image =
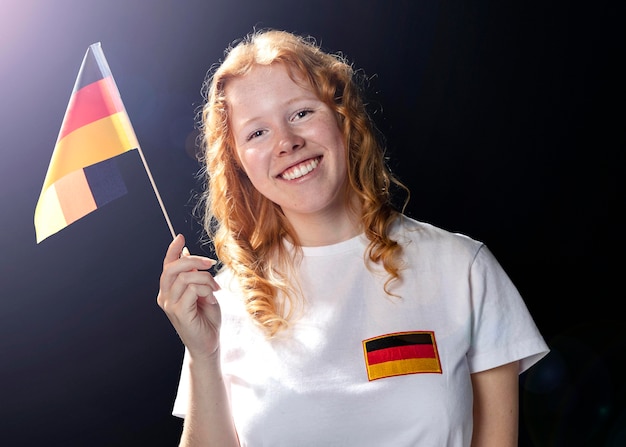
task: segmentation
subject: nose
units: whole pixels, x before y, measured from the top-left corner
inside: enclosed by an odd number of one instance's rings
[[[304,146],[305,140],[296,132],[292,129],[286,126],[280,130],[278,138],[277,151],[279,155],[283,155],[288,154]]]

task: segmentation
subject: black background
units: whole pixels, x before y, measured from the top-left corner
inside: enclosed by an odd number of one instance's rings
[[[223,48],[255,27],[275,27],[315,36],[328,51],[341,51],[371,78],[369,95],[377,124],[387,137],[392,169],[413,190],[408,215],[486,242],[519,288],[553,352],[521,378],[520,446],[626,446],[626,391],[623,364],[626,342],[623,313],[624,103],[624,2],[500,1],[346,0],[293,1],[125,0],[87,1],[3,0],[0,13],[0,444],[10,446],[174,446],[178,440],[181,422],[170,414],[184,348],[155,301],[162,259],[171,235],[138,158],[123,156],[120,161],[130,193],[36,245],[33,223],[34,209],[78,70],[88,45],[100,41],[176,232],[183,232],[193,253],[208,253],[199,243],[201,226],[193,215],[194,196],[202,187],[195,177],[194,120],[205,72],[223,56]]]

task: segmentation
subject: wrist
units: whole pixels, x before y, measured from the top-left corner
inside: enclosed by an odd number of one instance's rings
[[[221,371],[220,350],[218,349],[213,352],[200,355],[195,355],[189,354],[189,367],[191,375],[200,374],[203,376],[217,377],[221,377]]]

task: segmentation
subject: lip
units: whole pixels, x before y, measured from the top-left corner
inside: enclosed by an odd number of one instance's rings
[[[280,172],[280,173],[276,175],[276,179],[277,178],[281,180],[285,180],[282,176],[288,171],[301,164],[306,163],[310,161],[317,160],[318,162],[318,167],[323,157],[322,155],[318,155],[316,156],[315,156],[304,158],[296,162],[295,162],[281,171]]]

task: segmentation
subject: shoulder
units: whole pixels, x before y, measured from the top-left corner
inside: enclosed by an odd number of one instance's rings
[[[400,215],[398,219],[393,223],[390,229],[390,237],[403,246],[404,250],[409,252],[418,251],[422,256],[427,254],[439,257],[458,257],[474,259],[484,247],[483,243],[464,234],[447,230],[436,226],[432,224],[416,220],[405,215]]]

